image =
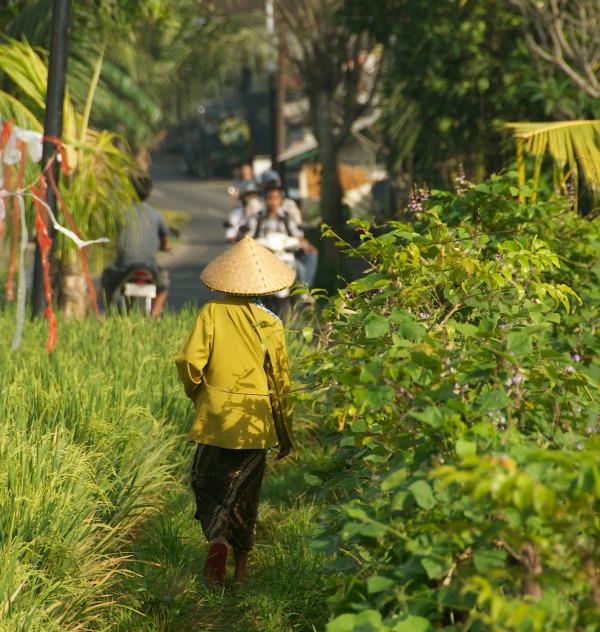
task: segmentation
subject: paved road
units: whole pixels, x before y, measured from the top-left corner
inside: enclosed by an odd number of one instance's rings
[[[191,215],[191,220],[184,228],[171,253],[159,253],[159,263],[169,271],[171,283],[167,305],[169,309],[179,310],[189,302],[199,307],[216,295],[202,285],[198,277],[205,265],[226,249],[223,223],[232,207],[232,201],[225,191],[230,182],[225,180],[199,181],[182,173],[174,155],[166,154],[154,155],[151,172],[154,184],[154,190],[149,202],[159,208],[188,211]]]

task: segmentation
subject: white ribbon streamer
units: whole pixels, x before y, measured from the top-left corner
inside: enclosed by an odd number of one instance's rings
[[[62,233],[71,239],[78,247],[80,249],[89,245],[97,243],[110,243],[109,239],[105,237],[93,240],[85,241],[81,239],[74,233],[70,230],[60,225],[57,221],[49,205],[43,200],[32,194],[28,194],[45,207],[49,214],[53,226],[55,230]]]
[[[17,296],[17,323],[11,347],[13,351],[18,349],[21,345],[23,329],[25,317],[26,291],[25,264],[25,254],[28,242],[28,233],[26,224],[25,209],[22,195],[17,195],[20,210],[21,220],[21,242],[19,264],[19,274]]]
[[[8,141],[4,148],[4,164],[11,166],[21,162],[22,153],[18,146],[17,141],[21,141],[27,145],[27,151],[29,159],[34,162],[38,162],[41,160],[43,147],[43,135],[39,132],[31,131],[15,126],[12,131]]]

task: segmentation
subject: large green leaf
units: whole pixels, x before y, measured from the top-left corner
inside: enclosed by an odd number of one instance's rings
[[[513,132],[515,138],[525,143],[525,149],[538,159],[542,159],[548,153],[563,173],[563,183],[572,176],[576,183],[578,169],[580,169],[589,185],[598,190],[598,175],[600,171],[600,121],[594,120],[576,120],[574,121],[534,122],[506,123],[505,127]]]

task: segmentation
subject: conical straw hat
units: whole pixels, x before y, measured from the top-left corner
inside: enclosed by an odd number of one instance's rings
[[[249,236],[245,236],[231,248],[217,257],[205,267],[199,278],[209,289],[231,295],[253,296],[266,295],[274,293],[292,285],[296,276],[294,270]]]

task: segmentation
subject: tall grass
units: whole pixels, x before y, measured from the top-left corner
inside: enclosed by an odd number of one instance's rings
[[[128,550],[138,528],[147,517],[159,511],[175,481],[178,458],[175,452],[188,417],[186,402],[180,397],[172,365],[173,339],[183,337],[185,317],[155,324],[141,318],[70,323],[59,322],[59,348],[49,355],[44,351],[45,322],[27,323],[22,347],[16,353],[9,350],[14,313],[9,309],[0,313],[2,340],[0,351],[1,379],[0,417],[4,426],[0,444],[0,624],[8,630],[88,629],[101,626],[102,609],[115,600],[114,590],[120,574],[128,573]]]
[[[247,586],[233,599],[229,588],[220,595],[207,587],[201,572],[207,545],[195,521],[187,476],[193,450],[184,439],[193,413],[176,377],[172,358],[196,316],[192,311],[166,315],[156,323],[134,314],[129,318],[112,317],[100,322],[63,322],[59,316],[59,343],[52,354],[45,353],[46,322],[26,323],[23,344],[17,352],[10,351],[15,312],[9,308],[0,311],[0,417],[4,426],[0,439],[0,632],[38,630],[147,630],[312,630],[323,619],[325,594],[320,584],[320,560],[309,550],[307,538],[316,511],[310,498],[302,499],[303,470],[322,453],[314,440],[306,460],[274,465],[266,481],[257,548],[252,557],[255,569]],[[299,427],[306,446],[310,440],[314,420]],[[291,353],[300,353],[302,343],[292,336]]]

